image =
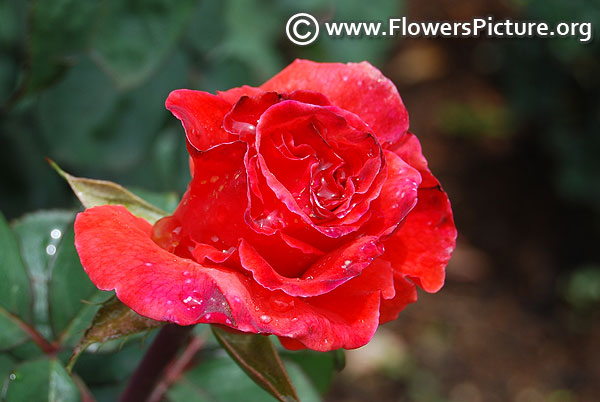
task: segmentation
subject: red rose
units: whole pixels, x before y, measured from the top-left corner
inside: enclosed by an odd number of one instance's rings
[[[417,139],[408,132],[408,115],[394,85],[370,64],[323,64],[298,60],[258,88],[245,86],[216,94],[181,89],[170,93],[165,105],[184,124],[191,161],[193,178],[175,213],[152,226],[120,206],[98,206],[79,214],[75,224],[76,244],[84,269],[99,289],[115,290],[119,299],[141,315],[178,324],[221,323],[241,331],[278,335],[287,348],[308,348],[321,351],[362,346],[370,340],[379,324],[394,319],[407,304],[416,301],[416,284],[433,293],[444,284],[444,268],[455,245],[456,232],[448,198],[428,169]]]

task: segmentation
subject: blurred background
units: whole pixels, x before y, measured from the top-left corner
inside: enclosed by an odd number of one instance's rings
[[[532,20],[600,23],[600,0],[469,0],[458,3],[448,0],[416,1],[269,0],[95,1],[67,0],[0,0],[0,209],[9,220],[38,209],[73,207],[78,205],[69,188],[43,160],[49,156],[74,175],[112,180],[134,189],[172,193],[175,204],[189,181],[183,132],[179,123],[164,108],[164,100],[171,89],[186,88],[214,91],[244,84],[259,85],[297,57],[323,61],[370,61],[395,82],[410,114],[412,131],[419,137],[431,168],[450,195],[459,232],[458,246],[448,269],[447,285],[437,295],[420,294],[420,301],[406,309],[396,321],[382,327],[372,344],[347,354],[347,368],[336,376],[327,401],[428,401],[481,402],[485,401],[550,402],[596,401],[600,392],[600,55],[599,40],[584,44],[575,39],[421,39],[385,38],[333,39],[322,36],[312,45],[301,49],[285,38],[285,21],[296,12],[310,12],[321,21],[383,20],[406,15],[411,21],[438,20],[458,21],[480,16]]]

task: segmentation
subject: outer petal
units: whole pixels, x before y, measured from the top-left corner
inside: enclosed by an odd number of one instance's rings
[[[230,89],[226,91],[217,91],[217,96],[229,103],[234,104],[243,96],[247,96],[252,97],[260,94],[264,91],[262,89],[245,85],[241,87],[237,87]]]
[[[325,95],[334,105],[347,110],[357,115],[371,127],[381,143],[394,143],[406,133],[409,125],[408,114],[394,84],[377,69],[367,62],[342,64],[338,63],[320,63],[304,60],[296,60],[260,87],[264,90],[273,90],[279,92],[289,92],[300,89],[319,92]]]
[[[341,318],[348,322],[352,322],[349,328],[337,327],[338,333],[332,338],[324,338],[323,343],[332,343],[341,338],[346,339],[344,348],[349,349],[362,346],[368,342],[374,334],[380,320],[379,312],[374,310],[376,305],[379,311],[380,303],[390,302],[400,299],[404,301],[404,305],[410,302],[404,293],[395,298],[396,292],[394,288],[393,270],[389,263],[377,258],[357,277],[347,282],[333,291],[321,296],[306,299],[308,303],[316,307],[320,307]],[[280,336],[282,343],[286,348],[294,350],[313,347],[302,338],[292,339]]]
[[[403,276],[397,274],[394,279],[395,297],[387,299],[382,296],[379,320],[381,324],[394,320],[397,318],[399,314],[408,304],[416,302],[417,298],[417,293],[416,286],[410,281]]]
[[[115,290],[119,299],[141,315],[157,320],[171,321],[181,325],[200,323],[221,323],[245,332],[274,334],[282,337],[295,339],[307,347],[319,351],[327,351],[339,348],[356,348],[368,343],[377,327],[381,288],[390,290],[390,274],[376,270],[377,266],[366,270],[360,277],[326,295],[312,298],[294,298],[279,291],[271,292],[241,273],[202,265],[188,259],[178,257],[159,247],[150,239],[151,225],[145,221],[132,215],[123,206],[102,206],[89,209],[78,215],[75,225],[76,238],[75,243],[83,266],[90,278],[101,290]]]
[[[187,139],[189,144],[199,151],[203,151],[221,143],[235,140],[236,138],[225,131],[222,127],[223,118],[228,113],[232,106],[231,104],[219,97],[206,92],[182,89],[170,92],[165,104],[166,108],[172,112],[182,123],[185,129]]]
[[[427,167],[427,163],[421,152],[421,147],[416,137],[409,133],[396,145],[391,149],[408,163],[419,170],[423,179],[418,191],[418,199],[417,204],[407,217],[404,223],[400,228],[390,239],[385,242],[386,251],[382,258],[388,259],[397,271],[415,280],[425,290],[429,292],[436,292],[443,286],[445,274],[444,269],[455,247],[457,233],[454,223],[449,199]]]

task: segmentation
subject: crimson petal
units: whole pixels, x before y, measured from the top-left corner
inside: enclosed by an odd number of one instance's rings
[[[385,242],[386,252],[382,257],[390,261],[399,272],[413,279],[425,290],[429,292],[436,292],[443,286],[445,275],[444,269],[455,247],[457,234],[453,219],[450,203],[447,195],[442,189],[438,181],[428,169],[426,160],[422,155],[419,141],[414,135],[407,133],[403,139],[391,149],[412,166],[418,169],[423,179],[418,191],[416,206],[410,213],[398,231]]]
[[[101,290],[115,290],[118,298],[139,314],[157,320],[173,322],[182,325],[201,323],[220,323],[245,332],[273,334],[282,337],[296,339],[308,348],[319,351],[360,347],[369,341],[377,328],[380,296],[379,286],[389,289],[389,285],[381,285],[381,273],[361,276],[343,290],[335,290],[326,295],[306,299],[292,297],[280,291],[269,291],[241,273],[225,269],[205,266],[188,259],[179,257],[161,248],[150,239],[152,226],[142,219],[135,217],[122,206],[99,206],[78,214],[75,224],[75,244],[83,266],[90,278]]]
[[[409,125],[408,114],[394,84],[377,69],[367,62],[342,64],[343,63],[318,63],[306,60],[296,60],[291,64],[261,86],[262,90],[273,90],[279,92],[289,92],[300,89],[313,91],[322,93],[335,105],[356,114],[371,127],[381,143],[394,143],[406,133]]]
[[[199,151],[204,151],[218,144],[235,140],[236,138],[227,132],[222,127],[223,117],[228,113],[231,108],[231,104],[219,97],[206,92],[182,89],[170,92],[165,104],[166,108],[172,112],[183,124],[188,142],[192,146]]]
[[[264,287],[271,290],[280,290],[292,296],[310,297],[327,293],[360,274],[373,260],[383,252],[382,248],[377,244],[378,237],[364,236],[336,250],[331,251],[320,258],[299,278],[295,277],[290,278],[279,274],[256,250],[253,246],[243,239],[240,243],[239,250],[241,264],[243,268],[252,273],[255,281]]]

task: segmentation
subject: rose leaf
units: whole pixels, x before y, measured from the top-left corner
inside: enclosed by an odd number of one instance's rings
[[[261,335],[246,334],[233,332],[216,326],[212,326],[213,333],[219,342],[227,352],[252,380],[276,398],[282,402],[299,401],[298,396],[285,367],[276,349],[268,337]]]
[[[16,345],[26,339],[26,334],[16,319],[18,317],[25,322],[31,322],[31,315],[32,302],[31,289],[24,263],[18,250],[17,239],[0,212],[0,272],[2,272],[2,279],[0,283],[0,349],[6,349]]]
[[[80,395],[75,383],[62,365],[59,360],[52,358],[44,358],[39,360],[27,361],[17,366],[10,375],[5,390],[5,399],[11,401],[33,401],[42,400],[55,401],[74,402],[80,400]]]
[[[115,81],[119,88],[131,88],[140,84],[150,77],[170,54],[187,27],[192,16],[196,2],[192,0],[179,1],[175,8],[169,0],[154,0],[149,8],[147,3],[128,3],[116,0],[105,1],[102,17],[92,40],[92,52],[96,61]]]
[[[113,296],[109,300],[105,301],[97,312],[91,324],[84,334],[74,350],[67,365],[67,369],[71,369],[80,354],[90,345],[94,343],[103,343],[108,341],[125,337],[156,328],[164,324],[163,322],[153,320],[139,315],[132,310]]]
[[[102,205],[113,205],[117,204],[125,206],[131,213],[146,220],[152,224],[168,214],[164,211],[150,204],[118,184],[109,181],[81,178],[73,176],[63,171],[54,161],[48,160],[51,166],[68,182],[72,189],[83,205],[87,208]]]

